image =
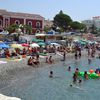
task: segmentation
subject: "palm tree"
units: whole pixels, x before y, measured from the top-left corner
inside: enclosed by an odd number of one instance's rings
[[[16,31],[17,28],[18,30],[19,26],[20,25],[14,24],[11,25],[6,28],[6,29],[10,34]]]
[[[28,32],[29,36],[32,32],[32,26],[30,25],[23,25],[24,31],[25,29],[27,34]]]

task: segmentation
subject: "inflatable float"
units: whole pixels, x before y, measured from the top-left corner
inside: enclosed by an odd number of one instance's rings
[[[93,73],[87,72],[89,80],[90,79],[96,79],[100,77],[100,75],[94,72]],[[78,76],[83,77],[84,77],[84,72],[80,72],[79,71]]]
[[[39,55],[43,56],[47,56],[47,54],[45,53],[39,53]]]

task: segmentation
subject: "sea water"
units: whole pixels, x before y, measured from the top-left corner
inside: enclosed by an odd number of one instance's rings
[[[69,63],[65,61],[66,62],[60,62],[53,65],[48,66],[44,67],[33,68],[29,67],[28,69],[21,70],[21,71],[19,70],[15,76],[6,81],[5,82],[6,85],[4,87],[0,86],[0,93],[10,96],[13,96],[21,98],[23,100],[98,100],[100,97],[100,79],[95,79],[83,80],[81,84],[75,84],[71,87],[70,88],[70,84],[72,84],[72,78],[75,68],[79,68],[80,71],[88,71],[89,69],[93,69],[100,68],[100,60],[96,58],[94,58],[92,59],[90,64],[88,64],[88,59],[84,57],[84,58],[79,59],[77,60],[69,61]],[[53,71],[53,78],[49,78],[49,73],[52,69]],[[71,66],[71,71],[68,71],[68,66]],[[12,71],[13,73],[13,70]]]

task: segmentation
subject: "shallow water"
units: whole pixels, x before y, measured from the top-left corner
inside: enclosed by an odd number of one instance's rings
[[[7,71],[7,75],[4,77],[3,75],[0,79],[1,80],[3,80],[3,82],[0,81],[0,93],[11,96],[15,96],[20,98],[23,100],[96,100],[100,98],[100,90],[99,92],[100,86],[100,79],[91,79],[81,82],[83,83],[79,85],[79,84],[72,86],[74,87],[69,87],[72,82],[72,76],[74,71],[76,67],[78,67],[80,71],[87,71],[90,69],[94,69],[94,70],[99,67],[100,69],[100,60],[95,58],[93,58],[91,64],[88,64],[88,59],[84,57],[84,58],[81,59],[76,61],[77,60],[69,61],[68,65],[66,62],[61,62],[55,65],[53,65],[45,67],[34,68],[30,67],[19,69],[13,69],[9,71]],[[54,71],[54,76],[53,78],[49,78],[49,71],[52,70]],[[71,68],[71,71],[69,72],[68,73],[67,69],[70,64]]]

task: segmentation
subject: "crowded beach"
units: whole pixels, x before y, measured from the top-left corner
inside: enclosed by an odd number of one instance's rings
[[[65,58],[70,56],[68,55],[74,56],[72,57],[76,59],[76,60],[81,58],[83,51],[87,55],[89,63],[91,62],[91,58],[94,58],[95,56],[96,55],[99,59],[100,57],[99,49],[100,45],[99,42],[94,41],[94,42],[92,41],[80,38],[76,40],[76,37],[75,39],[71,39],[71,40],[69,43],[67,40],[66,44],[60,44],[56,42],[44,42],[44,41],[40,39],[36,39],[34,37],[31,41],[23,43],[20,43],[20,44],[16,42],[14,44],[13,42],[10,44],[6,44],[5,42],[1,41],[0,44],[0,58],[2,58],[5,62],[10,63],[7,61],[20,61],[24,59],[27,59],[27,65],[32,66],[32,67],[39,66],[40,64],[40,60],[43,59],[42,61],[45,63],[52,64],[57,63],[56,60],[55,56],[56,54],[59,59],[59,57],[62,58],[58,60],[63,61],[67,61],[68,58]],[[4,61],[1,61],[1,65],[3,62]]]
[[[21,77],[22,79],[21,75],[20,77],[16,74],[22,75],[24,79],[24,77],[22,73],[28,73],[26,71],[32,70],[34,71],[39,68],[50,68],[50,69],[47,73],[47,77],[51,79],[50,80],[54,78],[55,80],[55,70],[51,67],[58,65],[56,64],[65,63],[67,70],[66,68],[66,73],[71,73],[71,77],[72,81],[68,84],[69,86],[70,87],[74,87],[78,84],[82,84],[84,80],[94,79],[98,79],[100,76],[100,72],[98,68],[96,69],[83,70],[79,70],[81,69],[77,67],[75,68],[71,66],[74,60],[77,62],[85,56],[88,60],[88,63],[91,64],[92,60],[92,59],[97,58],[95,59],[100,59],[99,44],[98,42],[92,42],[84,40],[77,40],[77,41],[73,39],[70,43],[66,44],[66,46],[58,43],[56,41],[55,43],[51,42],[47,43],[41,40],[37,39],[38,40],[35,42],[33,38],[33,41],[28,42],[20,44],[15,42],[11,44],[7,45],[8,44],[3,45],[4,43],[2,40],[0,43],[1,48],[0,55],[0,67],[1,71],[0,72],[1,77],[6,77],[4,76],[8,77],[5,79],[3,78],[3,81],[0,83],[4,84],[4,80],[5,81],[9,80],[12,81],[12,74],[13,76],[13,77],[17,77],[17,78],[22,80]],[[7,88],[2,86],[1,90],[5,90]],[[37,42],[38,41],[41,41],[43,45],[38,45],[41,43]],[[12,73],[8,73],[11,71],[12,71]],[[13,75],[13,71],[15,72]],[[71,71],[74,70],[74,72]],[[69,62],[70,59],[70,64]],[[63,64],[62,66],[64,66]],[[21,70],[21,74],[20,73]],[[9,76],[10,74],[11,76]],[[14,82],[13,84],[15,84]],[[21,82],[20,83],[21,85]]]

